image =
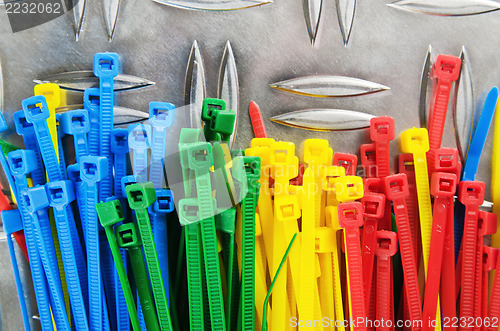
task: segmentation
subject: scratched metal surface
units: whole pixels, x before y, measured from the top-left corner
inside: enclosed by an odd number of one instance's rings
[[[5,11],[0,8],[0,57],[4,68],[5,90],[5,116],[20,108],[20,101],[31,95],[34,77],[57,72],[91,68],[92,54],[101,51],[114,51],[121,55],[124,72],[144,77],[158,83],[153,88],[121,93],[116,102],[121,105],[146,111],[149,101],[168,101],[178,105],[183,105],[184,75],[192,42],[198,40],[205,63],[208,96],[216,96],[218,68],[226,40],[231,41],[236,59],[240,82],[240,108],[237,144],[241,147],[247,146],[252,136],[247,110],[250,101],[255,100],[262,109],[269,136],[276,139],[292,141],[298,146],[306,138],[323,138],[329,140],[335,151],[357,153],[360,144],[368,141],[367,131],[339,133],[319,133],[284,127],[267,121],[270,116],[294,110],[323,107],[355,110],[380,115],[390,115],[396,119],[397,133],[418,124],[418,95],[421,70],[428,45],[432,44],[436,52],[459,55],[461,45],[466,45],[469,52],[477,103],[478,96],[500,82],[500,33],[500,12],[467,17],[435,17],[395,10],[386,6],[387,1],[358,1],[351,37],[346,49],[343,44],[334,1],[325,1],[318,35],[314,49],[310,44],[304,19],[301,0],[276,0],[272,5],[231,12],[197,12],[163,6],[148,0],[123,0],[113,43],[108,42],[99,1],[90,1],[81,41],[75,44],[70,16],[65,16],[41,26],[12,35]],[[333,99],[318,99],[289,94],[271,89],[268,84],[283,80],[313,74],[345,75],[376,82],[391,87],[390,91],[358,97]],[[22,326],[6,242],[0,241],[0,304],[2,311],[4,331],[22,330]],[[491,134],[480,167],[479,179],[488,182],[490,177]],[[455,147],[453,133],[448,126],[442,146]],[[2,133],[1,138],[20,144],[20,140],[12,132]],[[398,143],[393,143],[393,151],[398,151]]]

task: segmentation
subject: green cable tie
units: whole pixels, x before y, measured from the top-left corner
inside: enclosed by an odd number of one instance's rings
[[[242,248],[241,297],[239,330],[248,331],[255,329],[255,251],[255,216],[257,203],[260,190],[260,171],[261,165],[259,157],[240,156],[234,158],[233,175],[235,179],[242,183],[246,181],[247,191],[242,200],[241,206],[242,218]]]
[[[212,190],[209,170],[213,164],[212,148],[210,144],[205,142],[196,142],[200,137],[194,135],[195,131],[181,130],[181,139],[179,145],[181,164],[183,171],[187,198],[183,199],[179,202],[180,213],[184,215],[180,220],[182,224],[192,227],[194,222],[198,222],[201,232],[201,238],[203,254],[204,272],[207,285],[207,293],[208,297],[211,326],[212,330],[222,331],[226,329],[224,310],[224,304],[221,285],[221,276],[218,258],[218,253],[216,232],[214,219],[216,203],[212,196]],[[189,195],[191,184],[186,184],[186,181],[194,179],[196,190],[196,197]]]
[[[282,259],[275,275],[270,286],[269,290],[267,294],[264,302],[262,327],[262,331],[267,331],[268,329],[267,316],[267,308],[270,296],[281,270],[287,259],[294,242],[298,234],[299,233],[295,233],[291,240],[287,249]]]
[[[135,212],[140,235],[142,241],[152,289],[157,311],[161,331],[172,330],[172,324],[166,296],[165,289],[158,259],[147,208],[153,204],[156,200],[156,194],[153,182],[146,182],[144,183],[131,184],[126,187],[126,193],[129,205]]]
[[[232,208],[220,211],[215,217],[216,223],[216,229],[221,232],[223,257],[226,274],[226,286],[227,290],[226,303],[226,325],[228,330],[233,330],[237,320],[237,316],[239,295],[239,277],[237,259],[235,252],[235,230],[236,208],[232,207]]]
[[[222,141],[228,143],[231,135],[233,134],[234,127],[234,123],[236,119],[236,114],[234,111],[226,109],[226,103],[224,100],[212,98],[204,98],[201,119],[205,123],[204,127],[205,139],[210,142],[217,141]]]
[[[97,213],[101,224],[105,230],[105,231],[110,247],[124,295],[133,330],[136,331],[141,331],[141,328],[136,308],[135,300],[130,285],[125,267],[121,256],[119,247],[113,229],[114,225],[124,220],[124,214],[119,200],[110,200],[112,201],[98,203],[96,206]]]
[[[136,286],[138,292],[145,323],[148,331],[160,331],[158,320],[156,313],[152,295],[151,296],[147,270],[144,261],[144,257],[142,251],[142,244],[135,223],[126,223],[116,227],[115,231],[117,235],[117,242],[119,247],[127,249],[130,259]]]

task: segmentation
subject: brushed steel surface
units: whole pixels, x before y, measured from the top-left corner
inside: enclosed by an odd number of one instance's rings
[[[240,87],[240,111],[236,146],[247,147],[253,135],[247,110],[250,101],[254,100],[260,105],[269,137],[293,142],[298,146],[307,138],[328,138],[334,151],[358,153],[359,145],[369,141],[368,130],[345,132],[312,132],[283,126],[269,121],[269,117],[298,109],[329,108],[357,110],[376,115],[387,115],[395,117],[397,135],[407,128],[419,125],[418,109],[421,71],[428,45],[432,44],[435,53],[459,55],[462,45],[467,46],[477,102],[481,94],[500,82],[500,11],[465,17],[443,17],[417,14],[388,7],[389,1],[357,1],[355,20],[347,47],[343,44],[334,1],[324,1],[320,28],[313,48],[310,43],[304,18],[303,0],[275,0],[272,4],[241,10],[222,12],[193,11],[161,5],[150,0],[127,0],[121,2],[115,35],[112,42],[108,41],[100,0],[87,2],[87,11],[80,42],[76,43],[70,14],[35,28],[12,34],[5,11],[0,7],[0,54],[5,88],[4,112],[11,130],[1,134],[0,138],[22,146],[22,140],[15,135],[10,114],[21,108],[21,100],[32,95],[34,78],[60,72],[90,69],[94,52],[111,51],[119,53],[123,62],[123,71],[156,82],[155,86],[141,90],[122,92],[117,95],[117,105],[147,111],[149,101],[167,101],[179,105],[184,105],[184,79],[192,43],[196,39],[199,43],[205,66],[208,97],[216,97],[218,70],[226,41],[230,40],[236,61]],[[270,88],[269,84],[290,78],[322,74],[357,77],[391,86],[391,91],[349,98],[321,99],[283,93]],[[0,299],[4,330],[12,331],[23,330],[6,245],[2,242],[0,246]],[[492,134],[490,133],[480,166],[478,179],[490,182]],[[456,147],[451,115],[448,111],[449,116],[443,141],[445,147]],[[393,157],[399,152],[397,142],[391,144]],[[82,103],[71,99],[72,104]],[[486,199],[490,200],[489,189]]]

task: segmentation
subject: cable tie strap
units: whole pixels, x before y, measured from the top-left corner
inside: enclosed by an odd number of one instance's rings
[[[350,315],[352,320],[366,320],[366,311],[365,298],[363,286],[363,277],[361,255],[359,236],[359,227],[363,226],[363,205],[358,202],[350,202],[348,203],[341,203],[338,207],[339,223],[340,227],[344,229],[344,235],[347,267],[348,271],[348,284],[350,304]],[[354,328],[358,330],[366,330],[366,325],[362,325]]]
[[[376,300],[376,317],[378,321],[387,321],[391,320],[394,313],[393,301],[391,298],[392,294],[391,287],[392,271],[391,264],[392,260],[391,257],[395,255],[398,250],[397,232],[387,231],[376,231],[376,241],[375,254],[377,257],[377,283]],[[382,326],[379,330],[392,330],[387,324]]]
[[[375,117],[370,120],[370,136],[374,143],[375,147],[375,155],[377,170],[377,177],[385,177],[390,175],[390,150],[389,145],[390,141],[394,139],[395,135],[395,123],[393,118],[389,117]]]
[[[78,241],[74,241],[72,233],[77,231],[74,219],[70,218],[68,214],[68,206],[75,198],[73,187],[71,181],[58,181],[45,184],[46,193],[50,206],[53,207],[61,249],[61,251],[68,286],[70,299],[74,317],[75,326],[80,330],[89,330],[87,315],[82,289],[82,282],[87,289],[87,279],[80,276],[86,275],[87,271],[83,262],[83,255],[81,256],[82,260],[77,262],[77,247],[82,244]]]
[[[117,197],[123,197],[123,193],[121,185],[122,178],[127,175],[127,154],[129,153],[128,134],[127,129],[120,128],[116,128],[111,131],[111,150],[114,156],[114,195]]]
[[[28,211],[37,231],[38,251],[43,264],[52,299],[51,304],[53,316],[58,330],[65,330],[69,331],[70,327],[64,299],[63,292],[56,254],[49,221],[48,212],[49,203],[44,186],[37,186],[37,187],[26,189],[21,192],[21,197],[26,203]]]
[[[434,89],[433,94],[434,98],[431,104],[428,121],[429,139],[430,148],[435,149],[440,148],[450,96],[453,82],[459,78],[461,66],[461,59],[457,57],[448,55],[439,55],[434,66],[434,75],[437,80],[437,84]]]
[[[378,221],[384,216],[386,200],[385,195],[378,193],[373,193],[369,192],[365,193],[361,201],[363,205],[364,215],[364,221],[361,251],[362,251],[363,275],[364,288],[368,306],[370,303],[370,299],[374,293],[374,289],[372,289],[372,283],[374,271],[374,263],[377,241],[377,235]]]
[[[89,300],[89,323],[91,330],[102,330],[103,326],[102,321],[103,307],[102,303],[103,293],[100,258],[98,219],[95,206],[99,202],[98,185],[107,174],[108,158],[97,156],[87,156],[81,158],[80,169],[80,175],[86,187],[85,198],[85,211],[82,221],[85,225],[83,226],[86,231],[86,242],[88,270]]]
[[[360,163],[364,170],[365,176],[367,178],[373,178],[378,177],[378,174],[376,160],[376,148],[374,142],[369,144],[362,144],[360,147]]]
[[[417,269],[411,234],[407,211],[406,200],[409,194],[407,178],[405,174],[390,175],[384,179],[386,197],[393,202],[394,208],[394,213],[397,225],[400,251],[405,281],[404,282],[407,303],[411,320],[422,320],[421,300],[418,279]],[[413,330],[418,330],[419,328],[414,325]]]
[[[88,156],[87,135],[90,130],[90,120],[89,116],[88,111],[84,110],[73,110],[68,112],[61,114],[61,123],[62,129],[65,134],[73,136],[75,149],[76,163],[80,162],[82,156]]]
[[[136,285],[145,322],[148,330],[160,331],[154,303],[150,290],[150,284],[148,278],[148,273],[144,261],[144,257],[142,253],[142,243],[135,223],[126,223],[117,226],[115,231],[116,233],[118,247],[127,249],[130,257],[130,261],[133,270],[135,283]]]
[[[164,102],[151,102],[149,106],[149,122],[152,126],[151,147],[151,162],[149,176],[149,180],[154,183],[155,188],[163,188],[163,176],[165,157],[165,152],[167,136],[167,128],[173,125],[175,117],[175,107],[173,104]]]
[[[35,131],[33,124],[28,122],[25,115],[23,109],[14,113],[13,116],[15,126],[17,134],[22,136],[26,150],[31,150],[35,152],[36,157],[36,161],[37,167],[31,173],[32,180],[34,185],[39,185],[44,184],[46,179],[43,169],[43,164],[41,158],[39,149],[37,143]]]
[[[340,153],[338,152],[333,154],[333,165],[336,166],[340,166],[346,169],[345,170],[346,175],[350,175],[352,176],[356,175],[357,165],[358,159],[356,155],[352,154],[344,153]]]
[[[144,183],[132,184],[126,187],[126,194],[130,208],[134,210],[137,220],[138,227],[140,233],[147,264],[154,297],[159,318],[160,329],[163,331],[168,330],[172,330],[172,325],[166,297],[165,289],[159,263],[149,217],[147,212],[147,208],[155,203],[156,197],[154,186],[150,181]]]
[[[123,209],[118,199],[106,202],[101,202],[96,205],[96,209],[100,222],[104,229],[108,240],[113,257],[125,298],[129,315],[133,330],[137,331],[141,330],[134,298],[127,275],[126,269],[122,259],[117,241],[117,239],[113,230],[113,226],[125,220]]]
[[[23,321],[23,325],[26,331],[31,331],[30,322],[30,317],[28,314],[28,312],[21,279],[13,242],[11,235],[16,232],[23,230],[23,226],[19,211],[20,210],[2,210],[1,215],[3,229],[7,235],[7,240],[11,262],[12,264],[16,287],[17,292]]]
[[[100,112],[99,125],[99,156],[105,157],[111,161],[111,131],[113,127],[114,88],[114,83],[113,79],[118,75],[120,64],[118,54],[114,53],[95,53],[93,60],[93,69],[95,76],[99,77],[99,87],[100,97],[99,108]],[[112,163],[107,164],[107,175],[101,180],[99,194],[101,200],[112,195],[112,186],[113,178]]]
[[[63,178],[53,142],[50,137],[50,132],[47,121],[50,115],[48,107],[44,96],[35,96],[23,100],[22,104],[25,115],[28,122],[34,125],[35,132],[47,175],[49,181],[55,181],[62,180]]]
[[[427,274],[424,298],[424,307],[423,311],[424,317],[424,321],[429,321],[436,316],[443,257],[447,223],[448,223],[448,215],[451,211],[453,199],[457,185],[457,177],[454,173],[434,172],[431,178],[431,193],[434,197],[433,219],[431,241],[429,262],[429,266]],[[423,330],[432,330],[430,323],[425,323]]]
[[[139,182],[143,182],[147,180],[148,155],[148,151],[151,147],[152,127],[148,124],[136,124],[128,126],[129,135],[128,140],[129,146],[133,151],[133,173],[136,177]]]
[[[465,207],[464,233],[462,241],[463,248],[462,259],[461,282],[460,311],[461,316],[468,318],[474,317],[474,293],[476,249],[478,215],[479,207],[484,201],[485,184],[483,182],[471,181],[462,181],[459,185],[459,200]],[[466,329],[473,329],[471,328],[463,328]]]

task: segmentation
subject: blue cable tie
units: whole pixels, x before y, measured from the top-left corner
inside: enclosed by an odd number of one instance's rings
[[[100,141],[99,137],[100,131],[100,92],[99,88],[87,88],[84,92],[84,107],[87,111],[89,115],[90,121],[90,130],[88,136],[88,154],[94,156],[99,156],[99,145]]]
[[[499,95],[498,87],[493,87],[488,94],[479,120],[472,139],[471,142],[464,167],[462,178],[462,181],[474,181],[476,178],[480,159],[495,111],[495,110]]]
[[[157,198],[156,202],[147,209],[151,217],[151,222],[155,245],[162,275],[167,299],[168,303],[170,298],[169,289],[169,273],[168,250],[167,219],[167,214],[172,212],[175,208],[173,192],[167,189],[155,189]]]
[[[493,87],[488,94],[483,107],[480,118],[476,127],[472,138],[463,170],[461,181],[475,181],[476,179],[480,159],[491,124],[494,114],[499,95],[498,87]],[[455,257],[457,261],[460,250],[464,225],[465,207],[458,201],[456,201],[455,206]]]
[[[23,324],[26,331],[31,331],[30,322],[30,317],[28,314],[22,283],[20,276],[19,268],[12,238],[12,234],[19,231],[23,230],[23,226],[20,215],[19,210],[6,210],[1,212],[1,216],[3,224],[3,228],[6,233],[9,252],[12,265],[19,302],[22,314]]]
[[[47,119],[50,115],[47,105],[46,100],[44,96],[35,96],[22,101],[23,108],[27,121],[33,125],[43,161],[49,182],[58,181],[67,179],[65,169],[61,169],[61,165],[55,151],[48,126]],[[75,253],[80,266],[84,263],[83,252],[77,249]],[[75,222],[70,204],[66,206],[66,208],[71,221]],[[78,235],[76,231],[72,231],[72,239],[75,243],[78,239]],[[59,156],[61,156],[62,166],[64,166],[64,156],[62,148]]]
[[[126,192],[125,190],[128,185],[134,184],[138,182],[138,181],[135,175],[127,175],[129,176],[122,177],[121,184],[121,186],[122,192]],[[135,222],[136,221],[136,217],[135,212],[132,212],[130,208],[126,197],[124,197],[124,199],[120,198],[121,203],[123,208],[123,211],[130,215],[131,215],[131,219]]]
[[[78,214],[80,218],[80,224],[84,238],[84,242],[87,243],[86,236],[87,234],[85,218],[86,204],[86,184],[81,180],[80,173],[80,165],[81,164],[78,163],[68,166],[67,171],[69,180],[72,182],[77,202]],[[86,271],[85,274],[80,274],[83,298],[84,298],[85,306],[87,313],[89,310],[88,279],[87,268],[86,263],[84,268],[78,268],[79,271],[82,270]],[[82,253],[83,256],[83,250]]]
[[[87,135],[90,130],[90,120],[89,115],[87,110],[74,110],[61,114],[61,126],[64,133],[73,136],[75,150],[76,162],[80,162],[81,157],[89,155],[88,151],[87,140]]]
[[[173,125],[175,117],[175,107],[173,104],[164,102],[151,102],[149,106],[149,122],[152,127],[151,161],[149,179],[153,184],[155,188],[163,188],[165,149],[166,149],[167,129],[168,128]]]
[[[114,83],[113,79],[118,75],[120,64],[118,54],[114,53],[95,53],[93,61],[93,68],[95,76],[99,77],[100,101],[100,133],[99,156],[105,157],[111,161],[111,131],[113,127],[114,88]],[[109,163],[107,171],[108,175],[103,178],[101,182],[99,195],[101,200],[112,195],[113,172],[111,163]]]
[[[68,214],[68,209],[65,207],[75,200],[75,195],[73,185],[68,179],[64,181],[50,182],[45,185],[46,194],[50,205],[53,209],[56,222],[62,257],[66,276],[68,274],[67,281],[74,323],[77,330],[89,330],[87,315],[82,289],[82,283],[87,283],[87,279],[81,276],[86,275],[87,271],[85,265],[82,266],[81,262],[77,262],[77,257],[75,253],[78,250],[76,246],[81,246],[79,240],[75,243],[72,232],[76,232],[76,226],[73,220],[71,223],[71,218]]]
[[[95,53],[93,60],[93,71],[95,76],[99,77],[99,132],[98,155],[104,157],[108,160],[106,172],[107,174],[102,177],[98,185],[98,203],[113,195],[113,169],[111,149],[111,132],[113,128],[114,90],[114,77],[118,76],[120,63],[117,53],[107,53]],[[114,278],[114,272],[110,270],[109,265],[103,269],[101,277],[102,281],[106,284],[112,283]],[[101,250],[101,258],[106,261],[112,260],[110,248]],[[103,328],[109,328],[109,318],[103,315]],[[108,310],[106,307],[106,301],[103,299],[103,312],[108,315]],[[100,234],[102,244],[108,247],[107,240],[104,242],[105,236]],[[103,232],[102,226],[97,220],[99,232]]]
[[[38,247],[36,235],[36,230],[28,210],[27,201],[16,193],[16,199],[23,223],[25,237],[33,282],[42,328],[44,330],[53,330],[52,316],[50,310],[50,296],[48,286],[43,267],[41,258],[38,251]],[[14,192],[19,192],[28,188],[27,176],[33,169],[37,165],[33,162],[26,162],[24,158],[18,161],[17,158],[10,161],[9,175],[12,172],[15,182],[13,186]],[[34,152],[29,150],[21,153],[21,157],[31,154],[32,159],[35,157]]]
[[[122,192],[125,192],[125,188],[129,185],[133,184],[138,183],[138,181],[135,175],[128,175],[124,177],[123,177],[121,181],[121,186]],[[128,206],[128,204],[129,203],[125,202],[125,206]],[[126,207],[125,209],[127,209]],[[133,212],[132,214],[134,214]],[[122,204],[123,206],[123,203]]]
[[[119,198],[123,196],[123,192],[121,186],[121,179],[127,175],[127,154],[129,153],[128,134],[127,129],[120,128],[116,128],[111,131],[111,150],[114,155],[114,172],[115,176],[114,181],[114,195]]]
[[[63,179],[59,163],[50,134],[47,121],[50,115],[47,105],[45,97],[40,95],[28,98],[22,101],[22,106],[28,122],[33,124],[36,136],[49,181],[58,181]]]
[[[128,129],[129,133],[129,139],[128,137],[129,146],[133,152],[132,164],[133,168],[133,172],[138,182],[143,182],[147,181],[148,150],[151,146],[151,141],[152,129],[149,124],[135,124],[133,125],[129,125]]]
[[[33,170],[31,174],[33,185],[40,185],[45,184],[46,180],[44,172],[43,165],[41,158],[39,149],[37,144],[35,132],[33,124],[27,122],[26,117],[23,110],[19,110],[13,114],[14,122],[17,134],[23,137],[24,144],[26,150],[32,150],[35,152],[37,165],[36,169]]]
[[[60,171],[61,169],[62,180],[67,180],[66,167],[66,162],[65,153],[64,147],[62,143],[62,139],[65,135],[65,134],[62,129],[60,124],[61,114],[55,114],[57,130],[58,155],[59,163]]]
[[[26,201],[27,206],[33,222],[38,233],[37,235],[39,251],[43,266],[45,267],[45,273],[51,293],[53,302],[52,309],[57,330],[71,330],[65,304],[61,281],[50,225],[48,213],[49,203],[44,186],[39,186],[32,188],[21,190],[21,199]]]
[[[84,240],[86,243],[86,225],[84,221],[85,219],[86,204],[85,199],[85,195],[86,185],[82,180],[80,174],[80,163],[76,163],[68,166],[67,169],[68,178],[73,184],[79,213],[81,226],[82,228],[82,232],[84,236]]]
[[[82,219],[83,227],[86,231],[87,264],[88,272],[89,298],[89,326],[92,331],[102,331],[104,326],[103,319],[104,312],[103,305],[103,291],[100,261],[99,233],[97,213],[95,207],[98,202],[99,197],[97,184],[107,175],[108,159],[104,157],[94,156],[87,156],[82,158],[80,165],[80,174],[81,178],[85,184],[86,191],[85,200],[85,212]]]

